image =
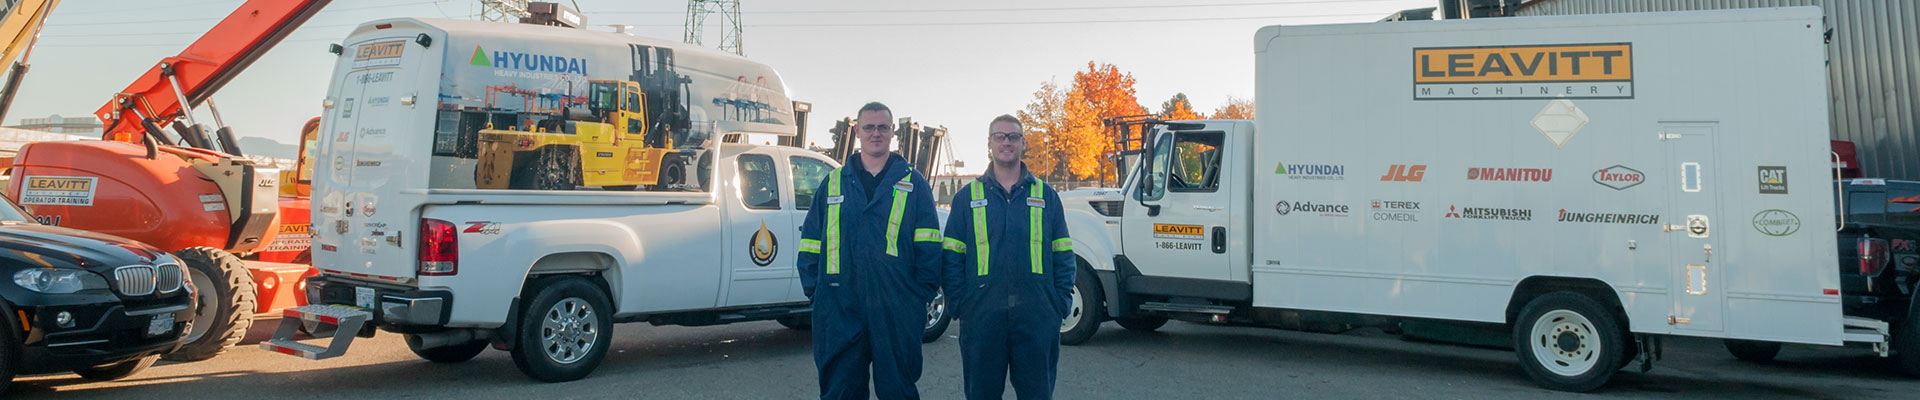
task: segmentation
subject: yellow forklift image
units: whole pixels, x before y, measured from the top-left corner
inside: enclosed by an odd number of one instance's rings
[[[638,83],[632,81],[590,80],[587,103],[590,117],[587,121],[569,121],[525,127],[488,128],[478,131],[479,150],[475,184],[482,189],[571,190],[582,186],[626,191],[643,186],[666,187],[684,182],[689,158],[674,148],[670,135],[650,131],[645,111],[648,105]]]

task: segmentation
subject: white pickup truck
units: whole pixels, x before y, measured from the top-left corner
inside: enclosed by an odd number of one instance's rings
[[[770,319],[800,330],[808,325],[810,309],[795,268],[798,233],[814,188],[838,164],[821,154],[796,148],[732,143],[748,134],[793,135],[797,117],[776,71],[736,56],[666,41],[560,27],[442,20],[394,19],[364,23],[343,43],[321,128],[320,163],[314,183],[314,264],[323,274],[308,281],[310,306],[293,309],[275,337],[261,347],[314,360],[343,354],[355,336],[369,337],[377,329],[404,334],[412,351],[433,362],[464,362],[489,346],[509,351],[523,373],[543,381],[575,380],[590,374],[608,350],[613,323],[646,322],[658,325],[709,325]],[[301,330],[334,340],[324,347],[291,340]]]

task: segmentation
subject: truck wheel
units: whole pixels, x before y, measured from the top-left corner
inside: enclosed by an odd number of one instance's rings
[[[578,276],[558,276],[535,281],[532,299],[521,313],[518,344],[511,353],[516,366],[529,377],[546,382],[563,382],[581,379],[591,373],[603,359],[611,342],[612,309],[607,295],[597,286]]]
[[[1781,343],[1771,342],[1727,339],[1723,341],[1727,350],[1738,359],[1749,362],[1760,363],[1765,363],[1773,361],[1781,349]]]
[[[1169,321],[1165,316],[1133,316],[1131,317],[1125,317],[1115,318],[1114,321],[1125,329],[1138,332],[1153,332],[1162,327]]]
[[[83,368],[73,371],[84,379],[95,381],[111,381],[129,377],[142,371],[156,362],[160,358],[155,356],[146,356],[116,363]]]
[[[256,308],[257,289],[250,272],[239,258],[225,251],[208,247],[191,247],[174,253],[187,267],[196,294],[195,315],[186,325],[184,344],[172,353],[165,354],[161,357],[170,361],[201,361],[217,356],[241,340],[252,325],[252,316]]]
[[[1906,319],[1894,325],[1892,330],[1891,347],[1896,362],[1901,372],[1911,377],[1920,378],[1920,308],[1911,308]]]
[[[570,148],[560,147],[548,147],[536,150],[533,157],[525,164],[516,163],[511,173],[510,187],[514,189],[543,190],[573,190],[577,188],[580,161],[576,151]]]
[[[803,331],[810,330],[811,324],[811,315],[792,316],[780,318],[775,320],[781,325],[789,329]]]
[[[22,339],[19,334],[22,330],[15,317],[18,313],[8,304],[4,300],[0,300],[0,317],[0,395],[5,395],[22,362],[24,349]]]
[[[1572,392],[1587,392],[1604,385],[1622,362],[1622,352],[1615,349],[1626,345],[1626,339],[1615,314],[1590,297],[1572,292],[1560,291],[1539,296],[1527,304],[1514,323],[1513,344],[1522,368],[1535,382],[1548,389]]]
[[[1077,273],[1071,296],[1070,309],[1063,319],[1060,331],[1062,345],[1078,345],[1089,341],[1098,330],[1105,315],[1100,289],[1094,281],[1094,276],[1088,268],[1082,266]]]
[[[951,322],[951,316],[947,300],[942,289],[936,289],[935,297],[927,304],[927,322],[924,328],[922,340],[923,343],[931,343],[939,340],[948,328]]]
[[[430,362],[448,364],[465,362],[477,356],[490,346],[490,340],[477,340],[462,344],[423,349],[419,347],[419,341],[415,335],[405,335],[405,340],[410,350],[419,357]]]

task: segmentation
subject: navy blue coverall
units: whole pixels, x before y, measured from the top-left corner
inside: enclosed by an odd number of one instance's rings
[[[941,253],[937,216],[928,182],[897,154],[891,156],[875,187],[863,186],[859,174],[866,174],[857,153],[821,182],[803,225],[797,267],[805,293],[812,299],[812,341],[822,399],[868,399],[869,376],[875,396],[882,399],[918,399],[916,384],[922,369],[921,337],[926,324],[927,306],[940,282]]]
[[[1025,171],[1024,165],[1021,180],[1006,191],[990,171],[954,195],[942,245],[947,251],[943,288],[951,299],[957,299],[955,316],[961,322],[960,339],[963,358],[966,399],[1000,399],[1009,379],[1019,399],[1050,399],[1054,388],[1059,347],[1059,327],[1069,309],[1076,267],[1058,193]]]

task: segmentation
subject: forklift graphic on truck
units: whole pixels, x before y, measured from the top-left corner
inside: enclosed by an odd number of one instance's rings
[[[586,115],[574,115],[573,101],[561,100],[557,107],[527,107],[519,125],[502,126],[491,123],[479,130],[475,184],[479,189],[572,190],[585,186],[617,190],[673,190],[691,183],[688,174],[698,148],[678,148],[675,143],[689,143],[690,121],[688,87],[692,81],[676,71],[672,49],[631,44],[633,70],[626,80],[588,80],[585,99]],[[487,101],[492,102],[496,93],[490,88]]]

